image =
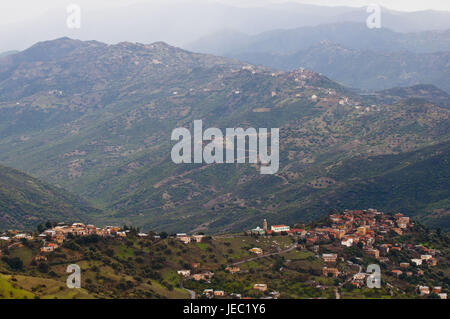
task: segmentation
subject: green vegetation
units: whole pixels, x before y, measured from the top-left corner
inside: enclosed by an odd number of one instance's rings
[[[6,229],[11,228],[21,229],[25,228],[28,229],[33,228],[39,223],[50,219],[57,220],[80,221],[87,220],[86,215],[90,213],[96,213],[95,209],[89,207],[85,202],[63,190],[47,184],[16,170],[9,168],[0,165],[0,228]]]
[[[0,262],[0,298],[58,298],[62,299],[89,298],[188,298],[189,294],[183,287],[194,291],[200,299],[205,288],[224,291],[227,299],[233,294],[258,298],[272,296],[270,292],[279,292],[281,298],[337,298],[336,289],[340,298],[417,298],[416,286],[420,285],[439,286],[446,292],[450,288],[448,251],[449,237],[447,232],[431,231],[419,224],[403,235],[389,234],[378,243],[402,244],[417,243],[437,250],[439,263],[434,267],[421,265],[424,275],[418,275],[419,268],[411,265],[407,270],[413,272],[412,276],[395,277],[390,273],[401,262],[407,261],[414,256],[405,248],[401,251],[391,251],[388,262],[375,260],[357,246],[346,248],[340,245],[340,241],[330,241],[322,244],[316,253],[313,246],[300,245],[289,251],[284,250],[299,239],[293,236],[253,237],[234,234],[212,238],[201,243],[184,244],[173,238],[160,239],[136,238],[131,232],[126,239],[102,238],[92,236],[70,239],[54,252],[45,254],[47,260],[38,261],[26,257],[38,255],[40,243],[34,242],[2,249],[3,257]],[[353,286],[347,279],[373,263],[381,264],[383,288],[375,289]],[[319,256],[326,252],[335,252],[343,260],[330,267],[338,267],[342,274],[337,278],[324,277],[321,269],[327,265]],[[74,262],[81,267],[82,289],[70,289],[66,287],[66,267]],[[197,273],[211,271],[215,276],[209,281],[186,279],[176,273],[182,269]],[[253,247],[261,247],[265,253],[277,253],[256,259],[247,250]],[[230,273],[225,267],[239,262],[240,272]],[[257,291],[253,287],[256,283],[269,285],[266,292]],[[17,259],[21,262],[22,267],[17,267]],[[346,262],[353,261],[353,265]]]
[[[201,231],[209,233],[237,231],[255,226],[265,217],[280,224],[311,220],[334,209],[380,207],[387,212],[402,211],[433,226],[448,227],[448,143],[450,135],[449,111],[441,102],[449,99],[432,86],[392,90],[376,96],[359,95],[319,74],[305,70],[275,74],[261,67],[251,66],[229,59],[192,53],[161,43],[146,45],[126,43],[110,46],[97,42],[84,42],[65,38],[38,44],[0,63],[0,162],[21,169],[51,184],[59,185],[88,201],[89,205],[56,188],[46,191],[37,181],[14,188],[6,177],[5,196],[0,198],[0,228],[24,228],[51,220],[65,221],[84,220],[103,226],[109,224],[132,224],[145,230],[176,232]],[[202,119],[205,127],[280,127],[280,170],[275,176],[260,175],[258,167],[249,164],[229,165],[174,165],[170,159],[170,134],[175,127],[190,127],[195,119]],[[254,112],[262,107],[266,112]]]

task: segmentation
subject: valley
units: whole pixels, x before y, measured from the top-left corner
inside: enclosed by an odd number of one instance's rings
[[[13,305],[15,314],[35,308],[35,313],[67,312],[69,303],[90,303],[104,316],[109,311],[116,315],[123,309],[178,318],[279,317],[282,312],[305,313],[308,309],[323,316],[355,312],[354,302],[385,317],[387,303],[405,300],[411,313],[424,302],[445,304],[450,288],[450,1],[391,0],[370,3],[365,0],[152,0],[39,1],[19,0],[0,5],[0,302]],[[403,318],[405,307],[394,307]]]
[[[85,42],[63,38],[37,44],[29,49],[0,59],[0,161],[5,165],[19,169],[83,198],[94,208],[87,216],[90,221],[103,225],[120,222],[148,229],[172,231],[187,230],[211,233],[235,231],[254,224],[262,218],[270,218],[280,222],[309,221],[334,209],[380,207],[388,212],[403,211],[435,226],[448,227],[448,161],[438,155],[448,153],[449,125],[448,96],[431,86],[372,95],[360,94],[321,75],[302,68],[291,72],[283,72],[243,63],[236,60],[189,52],[160,42],[151,44],[125,43],[109,45],[94,41]],[[276,175],[261,176],[257,164],[196,164],[176,165],[170,160],[172,130],[177,127],[191,128],[194,121],[201,119],[206,127],[280,128],[280,169]],[[422,174],[431,174],[430,185],[440,185],[439,190],[426,192],[429,196],[416,197]],[[374,162],[374,169],[354,175],[347,162],[364,168]],[[405,178],[412,172],[417,179],[409,180],[406,187]],[[386,201],[393,191],[399,200]],[[34,225],[48,219],[37,218]],[[435,214],[433,219],[425,218],[429,214]],[[399,178],[391,180],[390,173]],[[432,184],[433,177],[440,183]]]

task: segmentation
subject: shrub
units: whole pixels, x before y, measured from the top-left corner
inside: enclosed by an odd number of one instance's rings
[[[10,268],[14,270],[21,270],[23,267],[23,261],[18,257],[9,258],[7,257],[3,257],[2,260],[7,263]]]

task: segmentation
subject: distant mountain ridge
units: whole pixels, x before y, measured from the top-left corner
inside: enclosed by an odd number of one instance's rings
[[[339,23],[331,23],[315,26],[310,26],[291,29],[277,29],[253,35],[249,35],[244,33],[228,30],[214,33],[208,36],[199,39],[185,46],[188,50],[219,55],[235,55],[251,53],[293,54],[300,51],[306,50],[323,42],[335,43],[352,49],[382,52],[409,51],[419,53],[426,53],[450,50],[450,28],[442,30],[402,33],[393,31],[385,27],[378,29],[369,29],[364,22],[341,22]]]
[[[450,93],[450,85],[447,80],[450,76],[450,30],[413,33],[397,33],[387,29],[371,30],[362,24],[352,23],[342,23],[287,30],[277,30],[253,36],[242,35],[232,36],[229,31],[224,34],[214,34],[188,46],[190,50],[227,56],[251,63],[288,71],[303,67],[323,74],[330,78],[348,86],[371,90],[381,90],[399,86],[411,86],[421,84],[433,84]]]
[[[312,47],[307,50],[298,52],[291,55],[283,55],[266,53],[253,53],[234,55],[235,58],[252,63],[283,70],[293,70],[302,67],[313,70],[350,87],[372,90],[381,90],[399,86],[411,86],[423,84],[432,84],[450,93],[450,84],[447,80],[450,75],[450,66],[448,62],[450,58],[450,51],[445,51],[433,53],[414,53],[405,51],[397,52],[378,52],[363,50],[349,49],[340,45],[324,41],[317,45]]]
[[[21,50],[41,40],[68,36],[85,40],[96,39],[103,42],[112,43],[127,41],[149,43],[163,40],[168,43],[179,46],[188,44],[203,36],[226,29],[233,29],[241,33],[255,34],[277,29],[288,29],[332,23],[350,22],[365,23],[369,15],[366,11],[367,7],[320,6],[294,3],[281,3],[264,6],[246,7],[237,7],[211,1],[200,3],[181,3],[171,4],[139,3],[128,6],[91,11],[83,8],[83,20],[81,29],[68,29],[65,22],[66,13],[66,4],[62,3],[42,16],[15,24],[6,26],[0,30],[0,51],[15,49]],[[402,12],[382,8],[382,26],[400,32],[414,32],[430,30],[442,30],[450,28],[450,13],[443,11]],[[14,37],[9,34],[13,31]]]

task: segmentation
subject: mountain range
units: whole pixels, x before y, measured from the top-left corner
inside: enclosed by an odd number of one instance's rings
[[[219,32],[200,39],[186,46],[190,50],[236,58],[242,61],[288,71],[303,67],[323,74],[350,87],[355,87],[367,90],[381,90],[399,86],[411,86],[421,84],[433,84],[450,93],[450,85],[447,80],[450,76],[450,30],[403,33],[395,32],[388,29],[370,29],[363,23],[339,23],[285,30],[275,30],[252,36],[229,31]]]
[[[428,53],[450,50],[450,29],[418,32],[400,33],[384,27],[379,29],[369,29],[365,23],[351,22],[343,22],[341,23],[329,23],[316,26],[309,26],[291,29],[276,29],[254,35],[229,30],[213,33],[197,40],[185,46],[189,50],[220,55],[232,55],[254,53],[273,53],[286,55],[306,50],[321,43],[336,43],[351,49],[379,52],[385,52],[408,51],[416,53]]]
[[[152,3],[139,3],[125,7],[104,7],[100,10],[92,10],[86,5],[81,7],[81,29],[69,29],[66,24],[67,16],[67,4],[62,2],[54,5],[55,8],[40,16],[13,24],[4,24],[0,31],[0,51],[13,50],[22,50],[43,39],[52,39],[66,36],[86,40],[96,39],[103,42],[114,43],[125,41],[148,43],[163,40],[173,45],[185,45],[209,34],[225,30],[232,30],[252,35],[278,29],[291,29],[328,23],[356,22],[365,23],[370,14],[366,12],[368,7],[320,6],[294,3],[264,4],[259,2],[257,6],[249,7],[239,7],[211,1],[191,1],[187,3],[163,1],[152,1]],[[444,30],[450,28],[450,12],[434,11],[402,12],[382,8],[382,26],[398,32],[416,32],[430,30]]]
[[[304,69],[284,72],[211,55],[194,53],[159,42],[148,44],[124,42],[111,46],[97,41],[82,41],[63,38],[36,44],[27,50],[0,58],[0,161],[67,190],[83,198],[94,208],[85,216],[97,224],[131,224],[154,230],[218,232],[243,229],[260,224],[263,217],[279,223],[311,219],[339,208],[381,208],[388,212],[402,211],[437,226],[448,227],[448,143],[450,133],[448,99],[446,93],[431,85],[395,89],[385,93],[361,94],[317,73]],[[170,158],[172,129],[179,127],[192,128],[193,120],[202,119],[205,127],[231,127],[280,128],[280,171],[274,175],[260,175],[258,166],[247,164],[197,164],[175,165]]]

